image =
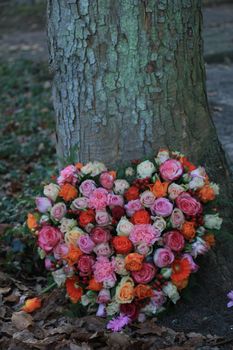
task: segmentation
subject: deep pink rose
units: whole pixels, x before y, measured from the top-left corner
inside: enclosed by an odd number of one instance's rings
[[[86,235],[81,235],[78,240],[78,245],[82,252],[86,253],[87,254],[91,253],[92,252],[95,245],[95,244],[91,239],[88,234],[84,234]]]
[[[160,248],[155,251],[153,259],[155,265],[161,268],[164,267],[169,266],[174,260],[174,255],[170,249],[168,248]]]
[[[108,190],[112,189],[114,182],[114,178],[111,174],[107,172],[104,172],[100,175],[100,179],[99,179],[101,186],[102,186]]]
[[[74,186],[77,181],[77,170],[74,165],[70,165],[61,170],[60,175],[57,179],[57,183],[61,186],[62,185],[66,182],[70,183]]]
[[[157,241],[158,241],[161,234],[161,232],[152,225],[148,224],[139,224],[134,226],[131,231],[129,237],[133,244],[137,245],[141,243],[146,243],[147,245],[151,245]]]
[[[109,241],[111,237],[110,231],[101,227],[96,227],[91,230],[91,234],[90,234],[92,241],[96,244],[105,243]]]
[[[98,210],[104,210],[107,205],[107,198],[108,192],[106,189],[102,188],[96,188],[91,194],[89,198],[88,204],[89,208],[90,208]]]
[[[40,213],[46,213],[52,206],[50,199],[49,199],[46,197],[37,197],[35,201],[36,203],[37,208]]]
[[[93,250],[97,256],[104,256],[108,257],[112,254],[112,250],[109,245],[109,243],[101,243],[97,245],[96,245]]]
[[[106,210],[99,210],[95,212],[97,213],[96,214],[95,219],[98,225],[102,226],[106,226],[110,224],[111,222],[111,217]]]
[[[172,250],[172,251],[179,252],[184,248],[185,242],[183,235],[177,230],[174,230],[167,232],[163,235],[163,239],[164,245]]]
[[[53,250],[60,241],[62,240],[63,236],[62,232],[57,228],[53,227],[49,225],[44,225],[39,232],[38,240],[38,244],[40,248],[42,248],[45,252],[49,252]]]
[[[141,270],[137,271],[132,271],[131,274],[135,282],[138,283],[146,284],[152,281],[152,280],[155,276],[157,269],[150,263],[143,263],[142,266]]]
[[[96,188],[96,183],[92,180],[87,180],[83,181],[79,187],[79,189],[83,196],[87,197],[91,197],[90,196],[92,193]]]
[[[65,203],[61,202],[60,202],[56,204],[52,207],[52,208],[50,213],[52,218],[57,221],[59,221],[65,216],[67,209],[66,211],[66,207]]]
[[[110,290],[108,289],[104,289],[100,290],[100,291],[97,298],[97,303],[101,304],[105,304],[109,302],[111,299]]]
[[[177,197],[176,202],[177,207],[185,214],[189,216],[194,216],[202,212],[202,206],[200,202],[198,201],[188,193],[182,193]]]
[[[78,263],[78,268],[80,272],[80,275],[83,276],[91,275],[92,273],[93,266],[95,262],[95,260],[93,256],[89,255],[83,255],[79,258]]]
[[[179,178],[183,173],[183,167],[181,163],[177,160],[173,159],[169,159],[160,165],[160,174],[162,178],[166,181],[173,181]]]
[[[65,255],[67,255],[69,250],[68,246],[64,243],[59,243],[54,249],[53,251],[55,259],[58,260],[62,259]]]
[[[137,200],[132,200],[128,202],[125,206],[126,211],[127,215],[131,217],[136,211],[143,209],[143,207],[139,199],[135,199]]]
[[[114,270],[115,266],[113,261],[108,261],[110,260],[106,257],[100,256],[101,257],[97,257],[97,261],[95,263],[93,268],[94,272],[94,276],[97,282],[115,282],[116,280],[116,276]]]
[[[163,217],[167,217],[168,216],[172,213],[173,208],[173,204],[167,199],[165,198],[157,198],[154,203],[151,208],[150,208],[153,215],[158,215]]]
[[[108,195],[107,203],[110,207],[113,206],[122,206],[120,207],[124,206],[124,200],[122,196],[121,195],[109,194]]]

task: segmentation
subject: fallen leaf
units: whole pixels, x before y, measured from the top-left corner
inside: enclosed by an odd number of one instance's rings
[[[33,317],[29,314],[26,313],[22,311],[18,311],[20,312],[14,312],[11,319],[14,326],[19,330],[23,330],[33,325]]]
[[[0,294],[4,295],[9,293],[11,291],[11,287],[0,287]]]

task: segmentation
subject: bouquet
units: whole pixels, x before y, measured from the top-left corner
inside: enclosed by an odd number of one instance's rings
[[[123,170],[121,177],[119,172],[108,170],[104,164],[96,161],[83,164],[69,165],[62,170],[54,183],[44,185],[43,196],[36,198],[36,212],[28,214],[27,224],[30,230],[36,235],[39,253],[45,264],[45,268],[51,272],[55,281],[59,287],[65,286],[67,295],[72,303],[79,303],[86,308],[87,313],[108,318],[107,328],[117,332],[128,324],[136,320],[143,321],[148,316],[154,315],[164,310],[169,300],[175,304],[180,298],[180,291],[188,286],[190,277],[199,267],[195,261],[198,255],[204,255],[215,243],[213,231],[220,229],[222,221],[215,209],[208,204],[219,194],[219,186],[210,181],[204,167],[196,167],[181,153],[161,149],[153,161],[147,160],[141,162],[133,161],[132,166]]]

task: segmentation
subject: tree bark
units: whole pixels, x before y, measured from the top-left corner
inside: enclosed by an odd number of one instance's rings
[[[221,307],[225,308],[223,296],[232,286],[233,276],[233,242],[231,232],[233,225],[229,218],[232,210],[232,191],[231,180],[224,155],[219,143],[209,111],[207,102],[201,32],[202,24],[201,1],[197,0],[120,0],[116,1],[110,0],[48,0],[48,31],[51,66],[54,73],[53,98],[57,124],[57,144],[58,156],[62,159],[67,159],[72,152],[78,161],[100,160],[109,165],[117,165],[135,159],[151,156],[161,147],[166,147],[183,152],[195,162],[205,165],[212,178],[221,185],[222,192],[219,204],[222,209],[225,225],[218,248],[210,255],[208,264],[199,275],[202,286],[199,290],[200,303],[207,302],[206,289],[211,297],[221,297]]]

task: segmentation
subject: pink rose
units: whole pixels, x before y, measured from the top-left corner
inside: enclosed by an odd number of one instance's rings
[[[67,210],[66,211],[66,207],[65,203],[61,202],[60,202],[56,204],[52,207],[52,208],[50,213],[52,218],[56,221],[60,221],[65,215]]]
[[[140,254],[145,256],[149,254],[150,252],[151,254],[151,248],[153,247],[149,246],[148,245],[148,244],[144,242],[139,243],[136,247],[136,252]]]
[[[92,274],[93,266],[95,262],[95,260],[93,256],[89,255],[81,255],[78,261],[78,268],[80,272],[80,276],[87,276]]]
[[[78,245],[82,252],[87,253],[85,254],[90,254],[92,252],[95,245],[94,243],[91,239],[88,234],[83,234],[85,235],[81,235],[78,240]]]
[[[202,212],[202,206],[200,202],[198,201],[188,193],[182,193],[177,197],[176,202],[176,204],[179,209],[182,210],[183,213],[189,216],[194,216]]]
[[[163,236],[163,241],[165,246],[171,249],[172,251],[179,252],[184,248],[185,242],[183,235],[178,231],[177,230],[173,230],[173,231],[166,232]]]
[[[156,199],[152,207],[150,208],[153,215],[158,215],[163,217],[167,217],[168,216],[172,213],[173,207],[173,205],[168,199],[164,198],[160,198]]]
[[[183,173],[183,167],[181,163],[177,160],[173,159],[169,159],[160,165],[160,169],[159,167],[161,177],[166,181],[173,181],[179,178]]]
[[[154,290],[153,291],[153,297],[152,295],[151,299],[153,302],[157,307],[161,307],[165,302],[166,301],[166,297],[162,291]]]
[[[146,284],[152,281],[152,280],[155,276],[157,270],[152,264],[148,263],[143,263],[142,265],[142,269],[138,271],[132,271],[132,273],[131,274],[135,282],[138,283]]]
[[[158,241],[161,234],[161,232],[152,225],[148,224],[138,224],[140,225],[135,225],[130,233],[129,238],[132,242],[132,243],[136,245],[140,243],[145,243],[149,245],[151,245]]]
[[[64,243],[59,243],[54,249],[53,251],[55,259],[58,260],[62,259],[65,255],[67,255],[69,250],[68,246]]]
[[[107,172],[104,172],[100,175],[100,179],[99,179],[101,186],[102,186],[108,190],[112,189],[114,182],[114,178],[111,174]]]
[[[144,191],[140,196],[140,200],[143,206],[147,208],[149,208],[154,204],[155,200],[155,196],[151,191],[147,190],[148,191]]]
[[[160,248],[155,251],[153,259],[156,266],[161,267],[159,268],[165,267],[171,264],[174,260],[174,255],[170,249],[168,248]]]
[[[105,209],[105,208],[107,205],[107,198],[108,192],[106,189],[102,188],[96,188],[91,194],[89,198],[88,204],[89,208],[100,210]]]
[[[77,171],[75,167],[76,166],[70,165],[61,170],[60,175],[57,179],[57,183],[61,186],[62,185],[66,182],[70,183],[74,186],[77,181]]]
[[[109,243],[101,243],[97,245],[96,245],[93,250],[97,256],[103,256],[108,257],[112,254],[112,250],[109,245]]]
[[[50,199],[49,199],[46,197],[37,197],[35,201],[36,203],[37,208],[40,213],[45,213],[50,210],[50,209],[52,206]]]
[[[109,194],[108,195],[107,203],[110,207],[113,206],[122,206],[120,207],[124,206],[124,200],[122,196],[121,195]]]
[[[94,278],[95,278],[97,282],[103,282],[107,281],[109,282],[116,281],[116,276],[114,270],[114,263],[111,261],[106,257],[100,256],[101,257],[97,257],[97,259],[93,267],[94,273]]]
[[[105,304],[109,302],[110,300],[111,302],[111,298],[110,291],[109,289],[104,289],[100,290],[100,291],[97,298],[97,303],[101,304]]]
[[[58,243],[62,240],[63,236],[62,232],[57,228],[53,227],[49,225],[45,225],[47,226],[43,226],[39,232],[38,240],[38,244],[40,248],[42,248],[45,252],[49,252],[53,250]]]
[[[96,227],[91,230],[91,234],[90,234],[92,241],[96,244],[105,243],[109,241],[111,237],[110,231],[101,227]]]
[[[77,198],[72,202],[71,207],[74,211],[74,209],[78,210],[82,210],[87,208],[88,204],[88,199],[85,197],[81,197]]]
[[[126,211],[127,215],[131,217],[135,212],[141,209],[143,209],[142,205],[139,199],[135,199],[137,200],[132,200],[128,202],[125,206]]]
[[[183,213],[180,209],[176,208],[172,211],[171,218],[170,217],[171,223],[173,228],[180,228],[185,221],[185,218]]]
[[[90,196],[92,193],[96,188],[96,183],[92,180],[87,180],[83,181],[79,187],[79,189],[83,196],[87,197],[91,197]]]
[[[106,210],[98,210],[100,211],[96,211],[96,214],[95,219],[98,225],[102,226],[106,226],[110,224],[111,224],[111,217]]]
[[[185,191],[183,187],[182,186],[175,183],[171,183],[168,188],[168,192],[169,196],[170,199],[175,200],[181,193]]]

